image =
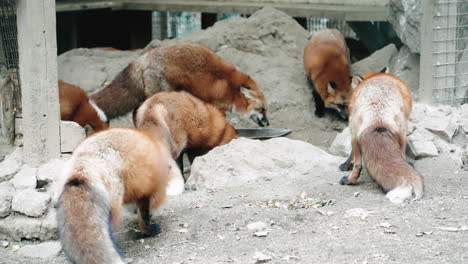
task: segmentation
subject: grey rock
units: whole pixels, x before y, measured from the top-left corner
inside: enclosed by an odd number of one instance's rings
[[[33,168],[28,165],[23,165],[23,166],[19,172],[15,175],[11,181],[10,181],[17,190],[26,189],[35,189],[37,184],[36,176],[37,174],[37,169]]]
[[[139,52],[119,51],[110,51],[99,49],[90,49],[81,48],[71,50],[62,54],[57,58],[59,79],[63,80],[72,84],[77,85],[87,92],[88,94],[92,94],[103,88],[111,82],[115,76],[131,62],[138,57]],[[86,64],[86,68],[82,66]],[[82,77],[86,75],[86,79]]]
[[[241,186],[248,182],[251,184],[260,181],[266,177],[272,180],[276,178],[282,178],[286,175],[302,175],[309,174],[311,170],[318,171],[323,170],[323,174],[328,168],[336,168],[342,159],[341,157],[333,156],[321,149],[305,142],[301,141],[284,138],[276,138],[264,141],[245,139],[247,138],[238,138],[225,145],[215,148],[206,155],[196,158],[192,166],[191,175],[186,183],[189,185],[194,185],[198,188],[221,189],[226,187]],[[216,163],[216,167],[211,165]]]
[[[390,22],[400,39],[408,46],[412,53],[420,53],[420,25],[422,16],[421,5],[421,0],[390,0]]]
[[[330,147],[330,152],[334,155],[345,157],[349,156],[351,152],[351,135],[349,127],[346,127],[341,133],[336,136]]]
[[[8,180],[10,180],[14,175],[20,168],[22,164],[22,149],[20,148],[16,148],[13,152],[4,159],[0,164],[0,182]]]
[[[38,239],[44,241],[44,240],[57,239],[57,227],[56,216],[55,211],[51,210],[45,218],[33,218],[25,216],[19,215],[11,215],[4,219],[0,220],[0,239],[12,239],[17,241],[21,241],[23,239]]]
[[[440,137],[448,142],[451,142],[452,138],[455,134],[459,128],[459,124],[456,117],[452,116],[448,116],[441,114],[433,115],[427,117],[423,124],[424,127]]]
[[[11,212],[11,206],[13,198],[14,190],[13,186],[6,182],[1,184],[0,185],[0,218],[2,218],[8,216]]]
[[[13,199],[12,206],[13,211],[21,213],[28,216],[35,217],[39,217],[45,214],[48,208],[48,205],[51,199],[51,198],[47,193],[43,193],[32,190],[27,190],[27,189],[19,192],[15,195]]]
[[[434,138],[434,134],[423,128],[418,127],[413,133],[407,137],[407,144],[408,150],[410,155],[416,159],[421,159],[419,158],[438,156],[439,154],[438,150],[436,146],[433,142]]]
[[[381,49],[376,51],[370,56],[355,63],[351,65],[351,72],[353,75],[358,74],[362,75],[371,72],[377,72],[381,71],[384,67],[389,67],[391,60],[398,52],[397,47],[393,44],[389,44]]]
[[[408,141],[408,145],[410,152],[415,159],[418,159],[426,157],[431,157],[438,156],[438,150],[437,148],[432,141],[426,140],[413,140],[409,139]]]
[[[84,128],[79,125],[78,123],[70,121],[60,121],[61,143],[61,152],[64,153],[68,152],[72,152],[74,149],[85,137],[86,136]]]
[[[28,245],[24,246],[18,250],[18,254],[19,254],[26,257],[37,259],[44,259],[51,258],[57,256],[60,252],[62,248],[60,242],[56,241],[47,241],[49,242],[45,242],[35,245]]]
[[[409,86],[412,92],[413,99],[416,100],[419,98],[418,90],[419,92],[419,80],[420,58],[420,54],[412,53],[408,46],[403,46],[396,55],[390,61],[389,69],[389,73],[399,77],[403,81]]]
[[[38,170],[37,178],[39,181],[50,182],[54,181],[61,173],[66,161],[65,161],[61,159],[53,159],[51,160],[45,164],[39,167],[39,172]]]

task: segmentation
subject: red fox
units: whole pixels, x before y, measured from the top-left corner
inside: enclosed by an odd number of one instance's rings
[[[81,126],[83,127],[88,124],[91,125],[96,132],[108,128],[107,119],[102,111],[91,101],[89,99],[85,92],[79,87],[60,80],[58,81],[59,91],[59,96],[61,120],[65,120],[77,122]]]
[[[154,137],[159,140],[166,143],[174,159],[178,158],[183,150],[187,151],[190,161],[193,161],[193,155],[197,155],[204,154],[213,148],[217,146],[229,143],[231,140],[237,138],[236,130],[226,121],[224,113],[211,104],[204,102],[189,93],[170,91],[157,93],[145,101],[138,110],[134,112],[134,123],[137,128],[147,132]]]
[[[203,45],[184,43],[149,50],[140,56],[137,60],[130,64],[103,90],[91,96],[92,100],[105,112],[108,118],[113,118],[127,113],[139,106],[144,100],[159,91],[176,90],[184,90],[206,102],[214,104],[221,110],[240,113],[249,117],[261,126],[269,125],[266,113],[266,99],[263,92],[250,76],[236,70],[234,66],[226,62],[212,51]]]
[[[401,203],[414,195],[414,200],[421,199],[424,189],[422,176],[405,160],[407,121],[412,109],[412,100],[410,90],[406,84],[395,76],[385,73],[366,74],[367,79],[357,76],[353,77],[353,86],[357,85],[352,94],[349,105],[350,118],[349,125],[352,137],[352,151],[350,156],[340,167],[342,171],[351,169],[353,163],[352,175],[341,178],[340,184],[356,184],[362,168],[362,161],[366,166],[368,173],[381,187],[390,201],[396,203]]]
[[[122,204],[135,202],[139,212],[139,224],[143,236],[150,236],[159,233],[159,225],[150,223],[150,209],[159,207],[165,200],[167,183],[171,173],[181,174],[170,154],[163,144],[152,139],[145,134],[135,129],[123,128],[114,128],[95,133],[82,141],[73,153],[63,173],[66,178],[63,191],[58,201],[57,206],[58,233],[65,253],[73,263],[124,263],[118,247],[113,239],[112,228],[117,228]]]
[[[313,34],[306,46],[304,50],[304,69],[310,80],[314,84],[313,94],[316,107],[315,114],[318,117],[323,117],[325,113],[325,107],[335,109],[343,119],[347,119],[347,104],[351,91],[349,65],[350,64],[349,53],[344,37],[337,29],[324,29]]]

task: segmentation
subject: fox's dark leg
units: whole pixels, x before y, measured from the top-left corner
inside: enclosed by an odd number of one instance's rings
[[[351,170],[353,164],[352,159],[353,153],[351,152],[347,159],[341,164],[339,166],[340,171],[347,171]]]
[[[175,159],[176,163],[179,168],[182,173],[184,169],[183,161],[183,158],[184,152],[181,152],[179,156]]]
[[[158,224],[152,224],[150,223],[151,219],[150,208],[150,199],[148,198],[143,198],[139,200],[136,202],[138,208],[139,214],[139,222],[140,230],[143,236],[146,237],[152,236],[156,235],[160,233],[160,228]]]
[[[344,177],[340,180],[340,184],[345,185],[343,184],[349,185],[356,184],[361,172],[362,168],[362,160],[361,151],[358,144],[357,140],[353,139],[352,142],[352,157],[354,165],[353,164],[353,169],[350,176],[346,176]]]
[[[209,149],[203,149],[199,148],[201,149],[191,149],[186,151],[187,155],[190,162],[191,165],[196,157],[204,155],[208,153],[209,151]]]
[[[323,117],[325,114],[325,108],[324,103],[322,99],[318,93],[314,88],[313,90],[313,95],[315,103],[316,110],[315,111],[315,115],[318,117]]]

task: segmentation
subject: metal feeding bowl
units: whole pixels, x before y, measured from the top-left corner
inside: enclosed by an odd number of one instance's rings
[[[290,133],[292,130],[287,129],[265,128],[237,128],[236,131],[238,133],[239,137],[244,137],[252,139],[267,139],[284,136]]]

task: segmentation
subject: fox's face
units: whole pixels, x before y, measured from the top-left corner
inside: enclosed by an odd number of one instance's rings
[[[259,91],[253,91],[250,87],[246,87],[242,86],[240,90],[245,99],[246,105],[243,110],[243,114],[248,115],[248,117],[262,127],[270,125],[267,118],[266,111],[266,104],[264,95]],[[241,109],[236,109],[239,110]]]
[[[328,95],[324,102],[326,107],[335,109],[344,119],[347,119],[348,113],[348,102],[352,92],[350,83],[341,83],[341,87],[336,83],[332,81],[327,84],[327,91]]]

